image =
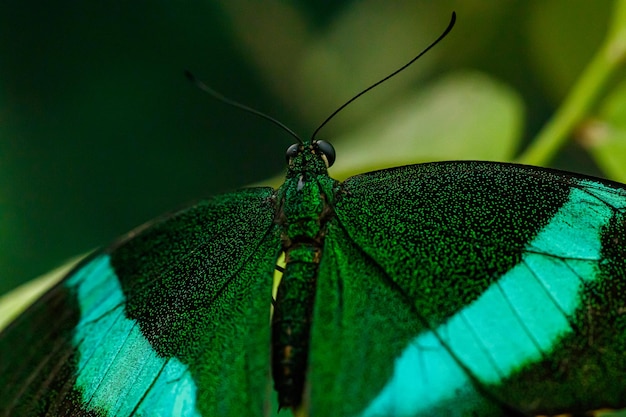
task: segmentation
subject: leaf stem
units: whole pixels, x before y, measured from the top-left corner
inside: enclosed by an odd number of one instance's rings
[[[566,142],[570,134],[589,112],[603,91],[606,84],[614,73],[626,60],[626,0],[616,0],[612,15],[612,21],[603,44],[589,63],[568,96],[552,118],[540,132],[523,154],[518,158],[518,162],[533,165],[547,165],[561,146]]]

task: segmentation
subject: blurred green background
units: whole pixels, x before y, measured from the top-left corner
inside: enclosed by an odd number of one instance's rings
[[[189,201],[275,177],[284,171],[284,152],[292,139],[266,121],[220,104],[190,85],[182,75],[185,68],[227,96],[270,114],[307,137],[324,118],[348,98],[409,60],[442,32],[455,9],[459,20],[451,35],[415,65],[342,112],[319,136],[334,142],[339,156],[331,174],[338,178],[381,167],[432,160],[465,159],[513,160],[550,118],[604,38],[614,2],[607,0],[533,0],[498,2],[482,0],[404,1],[245,1],[239,0],[98,2],[6,0],[0,18],[0,294],[76,256],[108,242],[137,225]],[[618,156],[626,153],[618,126],[626,125],[625,91],[618,75],[568,143],[551,162],[552,166],[626,181]]]

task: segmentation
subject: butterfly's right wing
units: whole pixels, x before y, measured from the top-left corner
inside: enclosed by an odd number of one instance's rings
[[[360,409],[364,416],[461,416],[581,414],[603,408],[626,408],[626,194],[625,185],[564,172],[510,164],[479,162],[444,162],[401,167],[359,175],[346,180],[335,195],[336,218],[329,223],[325,251],[321,260],[318,297],[336,302],[316,305],[317,315],[329,323],[339,323],[323,331],[314,326],[311,362],[321,361],[336,372],[321,375],[312,367],[312,404],[330,396],[315,390],[315,382],[339,393],[341,386],[360,394],[335,397],[348,410]],[[333,283],[333,290],[325,290],[325,281]]]
[[[269,321],[272,277],[280,245],[279,231],[273,222],[276,208],[273,189],[254,188],[216,197],[139,228],[104,251],[95,254],[81,264],[0,334],[0,416],[224,416],[263,415],[271,388],[268,381],[269,363]]]

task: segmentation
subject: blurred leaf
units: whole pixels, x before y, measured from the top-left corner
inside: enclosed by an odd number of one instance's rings
[[[512,159],[518,146],[523,126],[523,103],[515,91],[483,74],[462,72],[447,76],[382,110],[371,121],[337,141],[338,162],[332,173],[335,178],[342,179],[358,173],[384,168],[429,161],[456,159],[471,159],[507,161]]]
[[[607,410],[602,410],[594,413],[593,414],[594,416],[599,417],[626,417],[626,411],[624,410],[615,411]]]
[[[63,265],[27,283],[0,297],[0,331],[9,323],[29,306],[33,302],[54,285],[81,260],[79,257],[69,261]]]
[[[277,0],[259,3],[253,3],[242,0],[221,1],[222,6],[232,19],[233,27],[247,58],[257,67],[270,89],[300,117],[301,121],[311,127],[315,127],[333,110],[357,93],[407,62],[440,35],[448,23],[452,11],[456,9],[460,17],[453,33],[410,69],[356,102],[328,127],[332,130],[350,130],[357,124],[379,112],[380,105],[391,98],[398,96],[437,69],[441,61],[457,60],[480,48],[480,42],[489,36],[498,24],[497,18],[489,19],[502,13],[503,6],[498,3],[477,0],[437,2],[406,0],[391,3],[381,0],[353,2],[335,15],[324,25],[314,25],[309,17],[290,3]]]
[[[624,81],[606,97],[598,113],[598,118],[586,124],[579,132],[582,144],[588,149],[598,165],[609,176],[617,181],[626,182],[626,81]]]
[[[439,28],[423,24],[426,20],[421,2],[407,1],[395,2],[392,7],[381,1],[367,1],[354,3],[335,15],[329,23],[323,26],[314,26],[303,12],[287,2],[275,1],[255,3],[238,0],[221,3],[233,20],[236,33],[247,56],[257,67],[271,89],[298,114],[303,122],[311,126],[316,126],[334,109],[356,93],[384,76],[408,60],[438,35],[445,26],[449,17],[442,15]],[[441,52],[436,50],[420,66],[419,70],[409,72],[378,91],[377,102],[383,97],[392,96],[417,77],[425,74]],[[336,124],[350,126],[357,115],[367,113],[367,100],[359,100]],[[373,102],[369,102],[370,111]]]
[[[612,10],[613,0],[555,0],[547,1],[537,0],[531,3],[527,28],[528,50],[532,63],[541,82],[554,102],[558,102],[566,93],[578,77],[606,34],[608,19]]]

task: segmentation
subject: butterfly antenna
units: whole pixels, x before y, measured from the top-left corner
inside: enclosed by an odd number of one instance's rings
[[[407,63],[387,76],[368,87],[353,97],[337,109],[321,123],[321,124],[315,131],[311,137],[311,141],[313,141],[320,130],[335,116],[342,110],[354,101],[363,95],[384,82],[393,77],[408,67],[432,48],[444,38],[447,36],[454,26],[456,21],[456,13],[452,12],[451,19],[447,27],[441,35],[433,42],[416,56]]]
[[[294,137],[301,145],[304,141],[293,131],[281,122],[270,116],[250,107],[230,99],[208,86],[204,83],[196,78],[189,70],[185,70],[185,75],[196,87],[212,96],[214,98],[221,102],[260,117],[273,123]]]

